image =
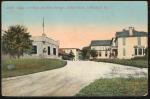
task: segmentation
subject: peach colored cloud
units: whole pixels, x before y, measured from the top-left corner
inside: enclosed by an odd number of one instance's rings
[[[56,40],[59,40],[60,44],[60,47],[71,48],[69,47],[81,48],[89,45],[91,40],[99,40],[110,39],[115,36],[115,32],[118,31],[120,31],[124,28],[120,26],[121,27],[109,26],[107,27],[95,25],[89,24],[87,25],[70,25],[59,25],[45,26],[45,32],[47,35],[49,37]],[[40,27],[41,26],[32,27],[34,26],[30,27],[29,28],[30,33],[34,36],[37,35],[41,35],[42,33],[42,26]],[[138,27],[140,28],[134,28],[138,30],[143,30],[143,27]],[[145,31],[147,30],[145,27]]]
[[[81,48],[90,44],[91,40],[99,40],[110,39],[116,35],[114,34],[118,31],[120,31],[125,27],[123,26],[112,26],[114,25],[107,26],[109,27],[94,24],[80,25],[66,25],[62,24],[58,25],[58,24],[56,25],[45,25],[45,32],[47,36],[55,40],[59,40],[60,44],[60,48],[71,48],[69,47],[77,48]],[[42,25],[35,25],[29,26],[28,24],[28,31],[29,31],[31,35],[36,36],[40,36],[42,33]],[[141,31],[146,31],[147,33],[147,27],[141,26],[137,27],[135,27],[135,29]]]

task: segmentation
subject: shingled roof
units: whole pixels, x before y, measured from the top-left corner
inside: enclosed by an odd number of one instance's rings
[[[110,46],[111,44],[111,40],[92,40],[91,42],[91,46]]]
[[[148,33],[146,32],[140,31],[142,32],[136,31],[134,29],[133,34],[134,35],[130,35],[129,32],[129,30],[125,30],[121,32],[116,32],[116,37],[137,37],[141,36],[139,37],[144,36],[148,36]]]

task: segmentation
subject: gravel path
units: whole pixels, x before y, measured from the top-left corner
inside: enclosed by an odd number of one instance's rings
[[[141,69],[139,68],[134,67],[126,66],[115,64],[99,62],[87,61],[68,61],[67,65],[65,67],[53,70],[46,71],[32,74],[21,76],[8,78],[2,79],[2,95],[5,96],[72,96],[79,92],[82,88],[86,86],[92,82],[96,79],[100,78],[104,78],[123,77],[131,77],[129,76],[139,77],[146,76],[147,78],[148,69],[146,68]]]

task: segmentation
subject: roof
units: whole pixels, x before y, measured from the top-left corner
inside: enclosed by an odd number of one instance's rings
[[[65,54],[65,52],[61,49],[58,50],[60,54]]]
[[[78,48],[58,48],[62,50],[65,49],[63,50],[68,49],[74,49],[81,50]]]
[[[48,37],[44,36],[32,36],[31,39],[32,40],[35,42],[41,42],[46,41],[44,42],[50,43],[55,45],[59,45],[59,42],[52,39]]]
[[[111,44],[111,40],[92,40],[91,42],[91,46],[110,46]]]
[[[116,37],[135,37],[148,36],[148,33],[146,32],[141,31],[137,31],[133,30],[133,35],[129,35],[129,30],[124,30],[120,32],[116,32]]]

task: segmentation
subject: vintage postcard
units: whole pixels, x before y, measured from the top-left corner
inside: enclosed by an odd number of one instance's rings
[[[2,96],[70,96],[74,97],[87,96],[146,96],[148,93],[148,5],[146,1],[2,1],[2,29],[1,33],[2,61],[1,73],[2,81]]]

